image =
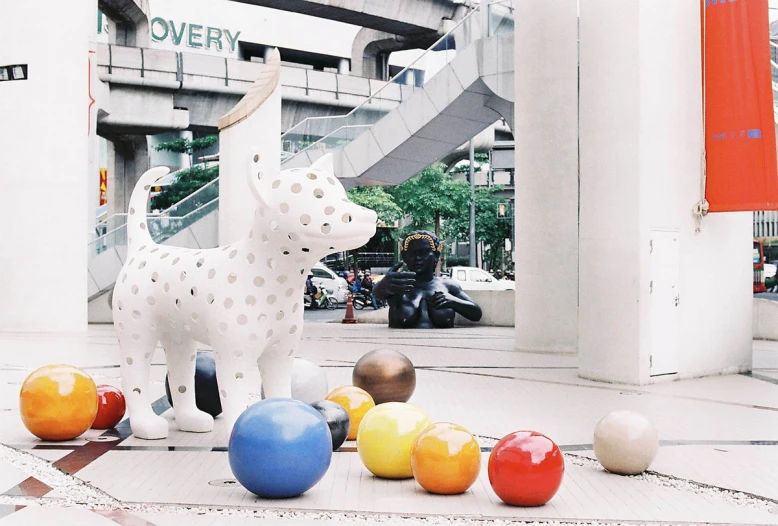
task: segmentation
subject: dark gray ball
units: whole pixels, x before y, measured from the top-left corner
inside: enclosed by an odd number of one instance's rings
[[[348,413],[343,406],[334,402],[327,400],[322,400],[311,404],[311,405],[323,415],[329,427],[332,438],[332,448],[334,452],[343,444],[349,434],[350,426],[350,421]]]
[[[212,352],[198,351],[196,355],[195,388],[195,393],[196,405],[198,409],[207,413],[214,417],[214,418],[221,414],[222,410],[216,376],[216,369],[215,360]],[[168,401],[173,408],[173,403],[169,383],[169,376],[166,374],[165,383],[165,389]]]

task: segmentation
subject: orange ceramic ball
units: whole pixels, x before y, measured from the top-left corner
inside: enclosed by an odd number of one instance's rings
[[[365,414],[375,406],[374,400],[369,393],[362,389],[354,386],[342,386],[335,389],[327,395],[326,399],[337,403],[345,408],[349,416],[350,424],[350,428],[347,440],[355,440],[358,432],[359,426]]]
[[[481,464],[481,450],[474,436],[463,427],[450,423],[435,423],[425,429],[416,439],[411,450],[411,464],[414,478],[427,491],[438,494],[459,494],[469,489],[479,476]]]
[[[42,367],[31,373],[23,383],[20,394],[20,410],[23,423],[31,433],[44,440],[56,441],[73,439],[89,429],[96,417],[98,407],[96,386],[93,380],[86,372],[68,365],[57,364]]]
[[[116,426],[122,419],[126,410],[126,405],[125,398],[120,389],[110,385],[97,385],[98,406],[97,415],[91,427],[94,429],[110,429]]]

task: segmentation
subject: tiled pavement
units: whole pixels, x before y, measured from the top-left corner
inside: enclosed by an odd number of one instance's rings
[[[441,521],[513,520],[750,524],[778,524],[778,463],[778,342],[754,341],[754,374],[722,376],[637,387],[595,383],[576,377],[576,356],[513,352],[512,329],[483,327],[440,331],[398,331],[379,326],[306,323],[300,355],[324,366],[331,388],[350,382],[351,365],[366,352],[382,346],[403,351],[417,366],[417,389],[410,402],[426,410],[433,421],[452,421],[463,425],[483,440],[485,462],[492,441],[518,429],[535,429],[548,435],[566,451],[566,475],[560,491],[545,507],[517,508],[503,505],[491,490],[485,470],[471,490],[460,496],[444,497],[427,494],[413,480],[391,481],[374,478],[361,464],[352,441],[333,457],[331,468],[319,484],[299,498],[276,501],[256,498],[237,485],[213,485],[232,478],[225,451],[228,434],[218,419],[215,431],[206,435],[176,432],[172,410],[158,407],[171,422],[171,434],[165,441],[143,441],[130,436],[126,424],[113,442],[90,442],[103,433],[91,430],[76,440],[50,445],[33,438],[22,425],[18,413],[18,389],[26,375],[37,366],[61,361],[85,368],[100,383],[118,384],[118,348],[111,326],[92,326],[87,341],[60,342],[18,335],[0,340],[4,353],[0,365],[0,442],[54,464],[78,479],[46,480],[46,464],[36,471],[34,458],[27,464],[0,462],[0,526],[27,524],[219,525],[266,524],[302,525],[349,520],[397,523]],[[592,458],[591,443],[594,424],[609,411],[622,408],[643,412],[659,429],[662,446],[648,476],[622,477],[604,472]],[[158,351],[153,368],[153,397],[164,398],[164,354]],[[741,493],[716,491],[718,487]]]

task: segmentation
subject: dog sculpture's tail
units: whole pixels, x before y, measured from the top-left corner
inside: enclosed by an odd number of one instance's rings
[[[149,170],[142,175],[138,181],[131,195],[129,206],[127,224],[128,246],[129,252],[133,252],[142,246],[152,244],[153,241],[149,233],[147,221],[147,210],[148,196],[151,186],[159,179],[169,173],[169,168],[165,167],[156,167]]]

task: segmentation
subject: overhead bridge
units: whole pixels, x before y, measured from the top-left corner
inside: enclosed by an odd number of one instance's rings
[[[263,70],[264,64],[220,57],[147,48],[100,44],[97,49],[97,71],[99,79],[107,85],[107,90],[98,91],[98,134],[108,137],[123,134],[150,135],[166,131],[193,128],[216,128],[218,120],[236,104]],[[310,117],[341,115],[356,107],[380,90],[386,95],[375,106],[387,112],[407,98],[413,90],[410,86],[301,67],[283,65],[281,72],[282,94],[282,130]]]
[[[441,34],[446,33],[446,28],[442,26],[442,21],[455,21],[462,18],[469,10],[470,0],[337,0],[232,0],[238,2],[309,15],[403,36],[417,36],[421,34],[433,32]]]

